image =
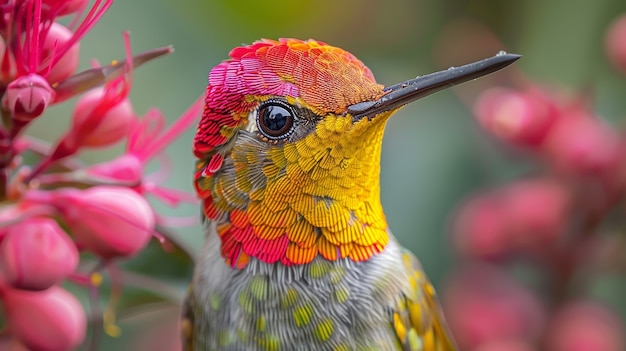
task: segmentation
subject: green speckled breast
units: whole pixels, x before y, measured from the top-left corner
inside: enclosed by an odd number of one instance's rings
[[[308,265],[288,266],[252,261],[242,270],[234,269],[226,265],[219,252],[220,243],[217,235],[209,234],[203,250],[203,260],[198,263],[191,292],[187,302],[193,330],[191,345],[193,351],[218,350],[402,350],[403,346],[393,325],[394,313],[406,306],[405,302],[408,297],[415,302],[425,300],[415,280],[416,275],[406,269],[406,256],[393,238],[384,252],[367,261],[358,263],[348,260],[328,261],[320,257]]]

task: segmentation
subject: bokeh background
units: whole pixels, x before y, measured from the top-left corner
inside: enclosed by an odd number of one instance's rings
[[[224,59],[232,47],[258,39],[284,37],[313,38],[341,47],[353,53],[368,65],[382,84],[391,84],[422,74],[495,54],[499,49],[525,55],[514,68],[477,82],[433,95],[404,109],[389,122],[385,136],[382,160],[382,200],[391,228],[402,243],[418,255],[434,284],[441,287],[455,263],[450,241],[450,218],[461,201],[472,193],[519,177],[533,169],[533,164],[481,130],[471,112],[471,106],[479,91],[498,84],[509,84],[523,74],[526,78],[574,91],[587,90],[593,93],[595,110],[612,123],[622,125],[626,116],[626,78],[613,70],[606,59],[603,40],[608,24],[626,9],[624,0],[467,0],[372,0],[232,1],[163,0],[141,1],[119,0],[82,42],[82,67],[88,67],[90,59],[96,59],[102,63],[123,57],[122,31],[130,30],[133,50],[137,52],[160,46],[174,45],[173,54],[141,67],[135,72],[131,97],[137,112],[142,113],[156,105],[172,120],[203,92],[209,69]],[[180,253],[168,253],[155,244],[142,254],[123,265],[129,270],[152,278],[136,280],[126,288],[117,317],[123,334],[115,339],[104,335],[99,342],[102,350],[175,350],[165,346],[175,344],[178,307],[191,275],[192,263]],[[173,164],[167,185],[192,192],[192,164],[191,129],[167,150]],[[72,104],[52,107],[46,118],[37,120],[30,133],[54,141],[67,128]],[[626,277],[617,275],[598,283],[599,295],[626,318]],[[197,253],[203,239],[200,224],[194,227],[171,228],[187,251]],[[174,209],[160,207],[161,212],[174,216],[199,216],[199,209],[192,205]],[[100,151],[83,153],[82,158],[89,162],[107,159]],[[107,151],[114,155],[122,150],[121,146]]]

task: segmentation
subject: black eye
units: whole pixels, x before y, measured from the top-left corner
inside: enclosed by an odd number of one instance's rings
[[[257,120],[258,128],[264,135],[270,139],[274,139],[274,140],[283,138],[289,135],[292,130],[294,122],[294,114],[292,109],[289,105],[282,102],[274,101],[269,101],[264,103],[259,107]]]

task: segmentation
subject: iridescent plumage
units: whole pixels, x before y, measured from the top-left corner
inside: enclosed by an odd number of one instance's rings
[[[382,139],[386,121],[401,105],[416,99],[421,90],[399,85],[387,89],[376,83],[370,70],[348,52],[313,40],[283,39],[279,41],[264,40],[232,50],[229,59],[214,67],[209,76],[205,109],[194,140],[194,153],[198,159],[195,182],[207,221],[207,238],[197,265],[184,313],[183,333],[186,350],[455,350],[432,288],[415,257],[399,246],[389,230],[380,202],[379,174]],[[464,71],[434,88],[426,86],[425,94],[490,72],[505,66],[489,62],[486,66]]]
[[[358,102],[371,100],[383,95],[382,86],[376,83],[369,69],[352,55],[340,49],[314,41],[283,40],[279,42],[264,40],[252,45],[233,49],[230,59],[212,69],[209,78],[206,108],[194,142],[194,150],[199,159],[195,185],[204,201],[204,212],[207,217],[220,223],[216,230],[222,239],[222,253],[231,264],[241,268],[252,256],[271,263],[279,261],[287,265],[308,263],[319,254],[330,260],[349,257],[356,261],[362,261],[381,251],[388,241],[386,224],[378,198],[379,156],[385,117],[373,123],[365,120],[356,124],[342,115],[348,106]],[[235,147],[227,142],[237,140],[236,133],[244,133],[251,122],[248,117],[260,102],[277,96],[286,98],[290,103],[310,112],[300,128],[303,132],[293,140],[281,143],[269,143],[262,139],[243,134]],[[359,141],[368,138],[373,140],[365,144]]]

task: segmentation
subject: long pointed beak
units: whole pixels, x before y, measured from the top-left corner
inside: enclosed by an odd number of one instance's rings
[[[408,81],[390,86],[384,89],[385,95],[378,99],[373,101],[366,101],[354,104],[348,107],[347,113],[358,119],[369,116],[370,118],[384,112],[394,110],[409,103],[436,92],[461,83],[481,77],[499,70],[511,64],[520,58],[522,55],[510,54],[500,52],[495,56],[465,65],[417,77]]]

